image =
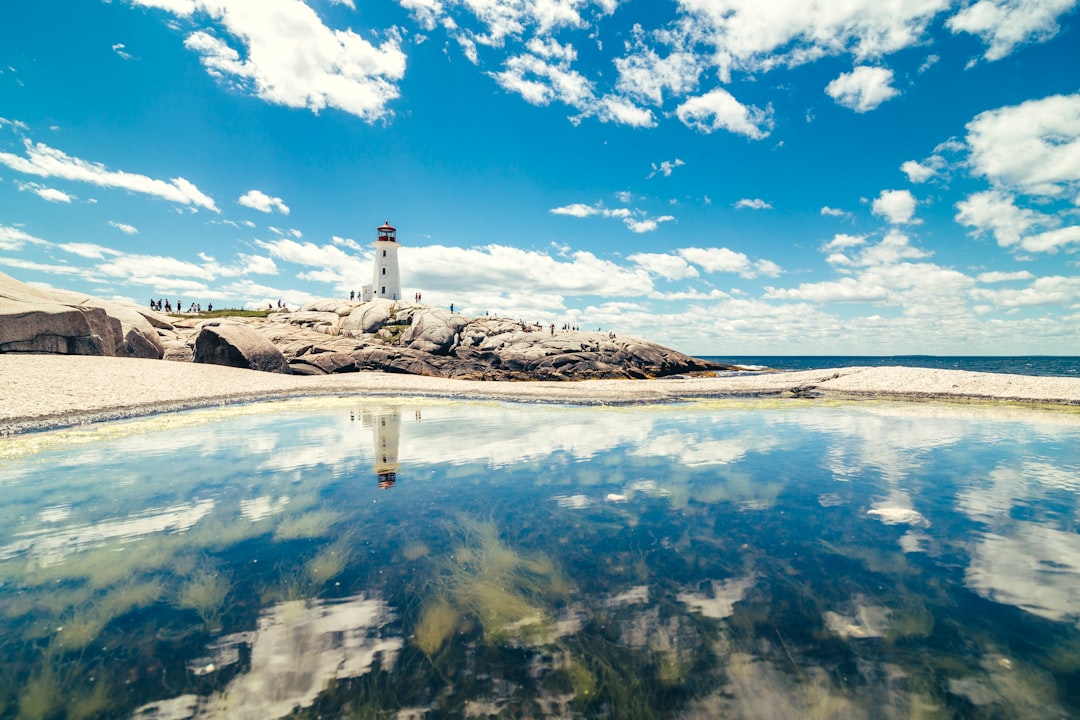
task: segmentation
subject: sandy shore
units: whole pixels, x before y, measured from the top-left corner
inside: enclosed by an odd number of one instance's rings
[[[311,395],[410,396],[582,404],[621,404],[674,402],[689,399],[741,396],[786,396],[867,397],[906,399],[992,400],[1036,404],[1080,406],[1080,378],[1053,378],[900,367],[861,367],[714,378],[673,378],[644,381],[604,380],[577,382],[477,382],[381,373],[357,373],[314,377],[271,374],[210,365],[149,360],[77,356],[0,354],[0,435],[196,407],[264,399]]]

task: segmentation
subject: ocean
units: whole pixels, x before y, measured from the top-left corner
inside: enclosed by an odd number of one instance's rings
[[[805,370],[859,366],[895,366],[933,368],[1039,376],[1054,376],[1075,377],[1080,376],[1080,357],[1074,356],[954,356],[898,355],[894,356],[701,356],[703,359],[755,370],[773,369],[778,370]]]

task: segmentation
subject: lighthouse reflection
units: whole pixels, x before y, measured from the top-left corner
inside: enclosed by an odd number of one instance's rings
[[[371,428],[374,448],[374,459],[373,468],[380,489],[390,489],[396,484],[398,471],[400,467],[399,456],[399,446],[401,421],[400,408],[396,406],[376,406],[361,411],[360,418],[363,427]],[[420,420],[420,413],[417,409],[417,420]],[[357,417],[354,412],[353,419]]]

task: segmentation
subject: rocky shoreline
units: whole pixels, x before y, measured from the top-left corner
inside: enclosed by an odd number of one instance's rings
[[[718,377],[715,370],[728,369],[646,341],[609,334],[552,329],[499,318],[470,318],[414,303],[321,301],[294,312],[273,312],[267,317],[210,319],[171,316],[62,291],[36,289],[0,274],[0,435],[207,406],[280,398],[340,395],[354,397],[424,397],[574,404],[636,404],[739,397],[810,398],[877,398],[911,400],[986,401],[1064,408],[1072,415],[1080,405],[1080,378],[1037,377],[900,367],[849,368],[779,373],[736,373]]]
[[[541,380],[642,379],[727,369],[724,365],[708,362],[641,339],[602,332],[587,332],[496,317],[469,317],[419,303],[378,299],[366,302],[319,300],[290,313],[287,308],[261,316],[210,317],[174,315],[60,290],[36,288],[0,274],[0,353],[46,353],[156,359],[219,365],[293,375],[324,375],[370,371],[473,380]]]

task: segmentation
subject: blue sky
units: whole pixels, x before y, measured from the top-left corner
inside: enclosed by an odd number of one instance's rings
[[[491,314],[637,335],[697,354],[1080,354],[1080,17],[1076,0],[771,0],[374,0],[42,0],[6,4],[0,12],[0,271],[24,281],[146,303],[153,297],[241,308],[346,295],[369,281],[375,228],[387,219],[399,229],[403,292],[472,315]]]

